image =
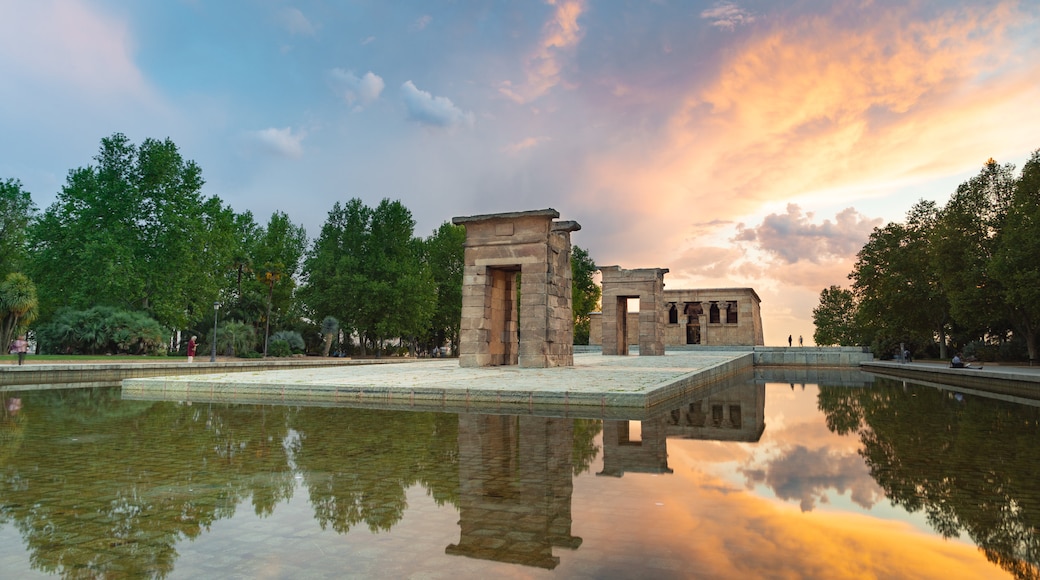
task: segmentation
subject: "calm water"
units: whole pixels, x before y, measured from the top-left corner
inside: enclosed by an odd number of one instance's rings
[[[1040,408],[879,379],[873,388],[849,388],[794,384],[734,385],[641,422],[281,406],[182,404],[120,400],[119,389],[0,392],[0,577],[335,578],[468,578],[475,577],[644,578],[1037,578],[1040,556]]]

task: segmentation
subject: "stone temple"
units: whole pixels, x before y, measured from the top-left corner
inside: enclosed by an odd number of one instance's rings
[[[465,227],[463,298],[458,361],[461,367],[513,366],[541,368],[573,365],[573,340],[571,250],[570,233],[582,227],[575,221],[558,221],[559,211],[549,209],[456,217],[451,222]],[[664,355],[666,346],[690,345],[747,346],[764,345],[759,296],[750,288],[665,290],[665,268],[622,269],[618,266],[602,266],[602,312],[592,315],[590,344],[602,345],[603,355],[628,355],[629,345],[638,345],[640,356]],[[628,312],[629,299],[639,300],[639,312]]]
[[[460,367],[479,367],[509,365],[541,368],[573,365],[573,337],[571,249],[570,233],[581,228],[575,221],[555,221],[560,215],[555,209],[550,209],[457,217],[451,221],[466,228],[461,326],[460,330],[459,363]]]
[[[603,300],[602,313],[591,313],[590,345],[603,345],[603,354],[627,354],[629,345],[639,345],[641,355],[661,353],[661,348],[688,345],[729,346],[764,346],[764,335],[759,297],[753,288],[680,289],[664,289],[663,275],[668,269],[652,269],[661,275],[660,291],[647,301],[643,294],[632,292],[631,273],[646,272],[650,270],[624,270],[614,266],[603,268]],[[627,312],[627,298],[639,298],[639,312]]]

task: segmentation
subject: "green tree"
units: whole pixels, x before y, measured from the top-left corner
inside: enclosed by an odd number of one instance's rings
[[[399,201],[383,199],[373,211],[367,253],[367,273],[374,292],[366,302],[370,324],[366,332],[376,339],[377,349],[384,339],[400,337],[415,338],[428,329],[434,311],[436,290],[429,266],[422,261],[422,240],[413,236],[415,223],[410,211]]]
[[[41,315],[48,317],[61,307],[86,308],[95,305],[109,305],[132,311],[144,310],[168,328],[183,328],[210,315],[235,248],[234,214],[216,198],[204,199],[200,193],[203,181],[199,165],[183,159],[173,141],[147,139],[137,148],[121,133],[103,139],[94,165],[72,170],[57,199],[29,231],[34,254],[31,273],[41,290]]]
[[[319,235],[304,262],[304,269],[308,274],[307,283],[300,291],[302,300],[316,316],[332,316],[339,320],[340,327],[348,337],[359,331],[360,303],[365,298],[367,290],[362,268],[369,221],[371,217],[371,210],[359,199],[354,198],[342,206],[338,201],[330,211]]]
[[[936,224],[931,236],[932,262],[950,305],[950,312],[955,320],[977,334],[999,334],[1009,326],[1008,313],[1004,303],[1004,286],[990,274],[990,264],[997,249],[1015,187],[1014,165],[999,165],[991,158],[976,176],[961,184],[944,208],[939,212]]]
[[[306,251],[307,241],[306,233],[303,227],[292,223],[284,212],[274,212],[266,226],[257,230],[252,248],[249,249],[250,263],[254,265],[256,276],[259,286],[253,286],[254,290],[262,288],[266,310],[262,317],[265,325],[273,325],[276,330],[290,329],[301,317],[302,313],[296,293],[302,271],[302,260]]]
[[[36,318],[38,314],[38,301],[36,287],[28,277],[18,271],[7,274],[0,286],[0,345],[5,347],[17,336],[24,333],[28,327]]]
[[[317,315],[331,315],[339,319],[342,327],[357,333],[362,342],[362,350],[369,344],[378,349],[385,339],[418,337],[428,329],[434,310],[436,287],[428,264],[423,262],[423,242],[413,236],[414,224],[410,211],[398,201],[383,200],[375,209],[370,209],[356,198],[341,206],[337,203],[331,212],[306,262],[309,286],[301,291],[308,306]]]
[[[571,259],[572,277],[572,308],[574,323],[574,343],[587,345],[589,341],[590,329],[590,313],[598,309],[601,296],[601,289],[595,282],[593,278],[598,268],[587,250],[575,245],[572,249]]]
[[[12,179],[0,180],[0,280],[12,272],[21,271],[24,267],[28,227],[35,217],[36,209],[31,199],[30,193],[22,189],[22,182]]]
[[[458,353],[458,345],[462,306],[462,289],[464,262],[465,227],[454,225],[446,221],[439,226],[425,242],[425,259],[431,271],[436,289],[435,305],[430,327],[430,335],[426,340],[427,346],[438,346],[449,342],[453,356]]]
[[[1040,183],[1040,149],[1037,149],[1025,164],[1016,182],[1004,225],[987,272],[1004,291],[1005,306],[1012,325],[1024,338],[1031,362],[1038,360],[1038,340],[1040,333]]]
[[[938,342],[941,357],[945,358],[947,328],[950,321],[949,308],[933,258],[932,233],[935,229],[938,212],[935,203],[921,200],[908,213],[905,223],[890,223],[873,231],[867,243],[857,255],[857,261],[851,274],[857,305],[857,323],[869,336],[876,352],[885,352],[902,342],[920,346]]]
[[[854,293],[850,290],[833,285],[821,292],[819,304],[812,312],[815,328],[813,337],[815,344],[822,346],[836,345],[847,346],[852,346],[859,343],[859,332],[856,322],[857,306]]]

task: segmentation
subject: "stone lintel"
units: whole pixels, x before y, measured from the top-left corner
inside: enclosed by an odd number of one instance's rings
[[[504,220],[528,217],[548,217],[552,219],[558,218],[560,215],[558,211],[552,208],[545,208],[547,209],[512,212],[453,217],[451,222],[455,225],[463,225],[469,223],[474,223],[495,220]]]

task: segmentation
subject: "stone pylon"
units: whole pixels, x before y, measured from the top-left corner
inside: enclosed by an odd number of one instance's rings
[[[522,367],[573,366],[573,340],[571,248],[570,233],[581,229],[575,221],[553,221],[560,216],[556,210],[550,209],[457,217],[451,221],[466,228],[465,261],[459,353],[460,367],[475,367],[517,364]]]

